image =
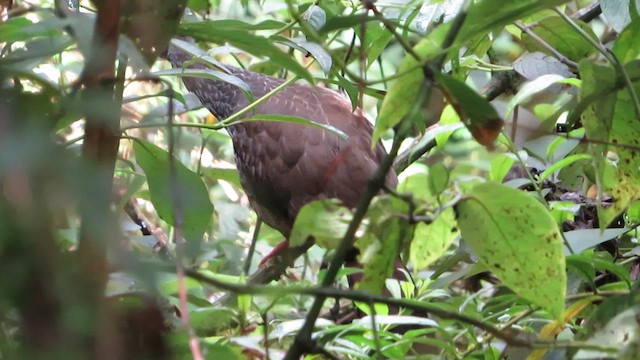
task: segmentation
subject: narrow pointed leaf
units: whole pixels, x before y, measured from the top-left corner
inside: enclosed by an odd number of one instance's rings
[[[469,87],[463,82],[445,74],[437,74],[436,80],[441,86],[443,92],[448,101],[454,108],[476,140],[481,144],[487,147],[491,148],[498,136],[504,124],[504,122],[497,113],[494,107],[485,99]]]

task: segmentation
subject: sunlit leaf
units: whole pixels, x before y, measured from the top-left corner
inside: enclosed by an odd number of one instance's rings
[[[297,216],[289,239],[290,246],[294,247],[303,245],[311,235],[317,244],[327,249],[331,249],[336,248],[344,236],[352,217],[351,212],[346,208],[340,205],[339,201],[335,199],[328,199],[311,202],[302,207]]]
[[[398,68],[397,73],[401,75],[393,81],[382,103],[379,115],[376,124],[373,136],[373,143],[377,142],[382,134],[396,125],[406,116],[409,115],[415,104],[418,99],[419,92],[422,84],[425,79],[423,71],[420,61],[414,58],[412,54],[407,54]],[[413,50],[423,61],[433,57],[441,51],[440,44],[446,32],[436,30],[428,36],[422,39],[418,44],[414,46]]]
[[[510,288],[517,294],[550,312],[555,318],[561,320],[565,304],[566,276],[562,237],[556,224],[546,208],[535,198],[527,193],[494,183],[483,183],[474,187],[465,199],[457,205],[458,223],[464,240],[484,264]]]
[[[381,197],[376,199],[369,209],[368,216],[369,225],[365,234],[356,241],[355,246],[360,252],[358,259],[363,268],[363,279],[356,284],[358,289],[365,290],[378,294],[383,290],[386,279],[392,274],[402,243],[407,236],[411,236],[414,227],[408,225],[405,221],[394,215],[393,211],[395,199],[391,199],[387,197]]]
[[[557,171],[562,169],[567,166],[568,166],[577,161],[591,159],[591,155],[587,154],[574,154],[566,157],[560,160],[549,167],[542,172],[539,176],[540,183]]]
[[[417,224],[414,232],[414,236],[411,242],[410,253],[410,259],[414,266],[416,271],[421,271],[440,258],[447,250],[451,244],[456,238],[459,232],[456,223],[453,209],[447,209],[438,216],[431,224],[421,223]]]

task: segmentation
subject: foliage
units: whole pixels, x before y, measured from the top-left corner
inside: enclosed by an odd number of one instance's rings
[[[132,2],[14,1],[0,4],[0,358],[138,358],[316,358],[510,358],[640,358],[637,281],[640,255],[635,229],[639,221],[640,57],[639,2],[626,0],[406,1],[389,2],[280,0],[252,1],[161,0]],[[249,207],[234,165],[232,143],[224,128],[240,121],[276,121],[303,124],[346,135],[334,128],[290,116],[232,117],[219,122],[181,85],[181,76],[221,79],[243,88],[242,80],[215,69],[217,63],[239,64],[251,70],[290,79],[339,89],[375,121],[374,139],[381,139],[391,154],[381,166],[394,166],[401,181],[395,191],[381,191],[382,181],[373,176],[368,194],[355,210],[330,199],[305,205],[292,230],[291,245],[304,244],[311,235],[318,241],[305,256],[259,267],[258,262],[282,236],[259,223]],[[179,72],[160,58],[174,36],[189,36],[199,41],[173,43],[213,68]],[[337,271],[352,243],[359,249],[359,270],[351,262]],[[250,98],[245,116],[262,100]],[[328,269],[322,266],[324,257],[333,259]],[[347,287],[347,280],[360,279],[354,288]],[[398,257],[409,265],[398,269]]]

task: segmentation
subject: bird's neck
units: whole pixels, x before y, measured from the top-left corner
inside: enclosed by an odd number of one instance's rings
[[[210,78],[205,81],[200,78],[188,76],[184,76],[182,79],[187,89],[196,94],[206,108],[214,114],[220,120],[227,118],[247,104],[246,96],[238,87],[227,82]],[[178,69],[183,68],[184,63],[191,60],[192,56],[173,46],[170,46],[165,56],[167,60],[169,60],[173,67]],[[196,62],[188,66],[189,69],[207,69],[206,65]],[[233,75],[243,70],[235,68],[229,68],[229,72]]]

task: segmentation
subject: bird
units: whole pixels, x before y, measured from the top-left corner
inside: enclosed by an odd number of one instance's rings
[[[332,126],[347,134],[348,139],[321,128],[291,122],[258,121],[240,122],[226,128],[232,140],[240,182],[251,206],[263,222],[280,232],[286,238],[272,252],[263,258],[261,265],[288,246],[288,240],[297,214],[304,205],[319,199],[338,199],[345,207],[354,208],[365,189],[368,181],[386,155],[383,145],[379,142],[371,146],[373,127],[360,108],[353,109],[351,103],[346,96],[332,89],[303,83],[293,83],[279,91],[255,108],[248,116],[271,115],[284,115],[302,118],[321,124]],[[248,105],[249,101],[242,89],[228,82],[207,78],[181,77],[186,89],[195,94],[204,106],[219,120],[223,120],[236,113]],[[221,70],[238,78],[246,84],[255,100],[283,84],[285,80],[224,64]],[[165,55],[174,68],[182,68],[186,61],[192,60],[192,56],[171,45]],[[392,169],[385,178],[386,187],[395,188],[398,182],[396,174]],[[188,68],[205,69],[206,65],[194,61]]]

